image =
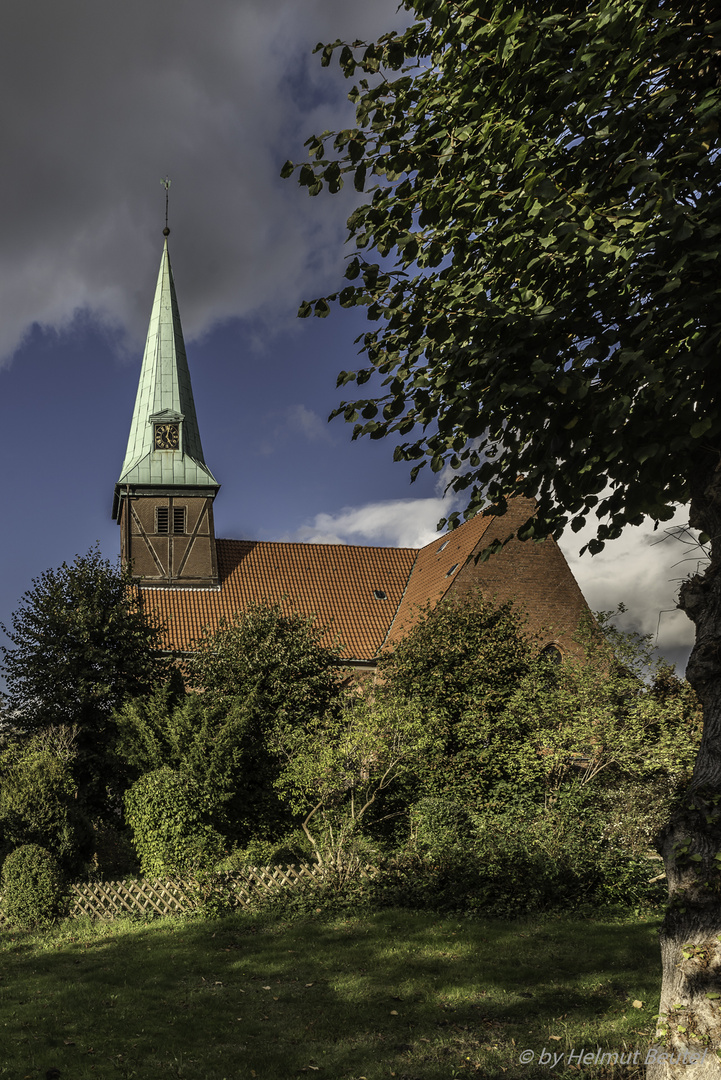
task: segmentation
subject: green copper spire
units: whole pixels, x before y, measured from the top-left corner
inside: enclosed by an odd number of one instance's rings
[[[192,390],[168,250],[166,228],[166,236],[150,321],[126,453],[116,490],[122,485],[206,487],[219,485],[205,464],[195,410]],[[155,427],[160,424],[179,428],[178,449],[156,449]]]

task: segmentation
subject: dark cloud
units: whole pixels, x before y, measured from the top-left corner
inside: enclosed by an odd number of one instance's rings
[[[105,321],[129,333],[134,345],[144,332],[163,219],[161,177],[170,174],[172,243],[187,335],[199,335],[217,320],[282,307],[292,317],[298,297],[335,279],[342,255],[340,241],[351,195],[313,201],[292,181],[280,181],[278,172],[285,157],[303,157],[303,139],[352,115],[341,75],[322,68],[311,50],[318,40],[375,36],[399,24],[394,0],[367,0],[358,6],[332,0],[127,0],[122,4],[83,0],[5,3],[0,28],[0,113],[3,144],[0,196],[4,214],[0,267],[0,358],[7,359],[33,323],[62,329],[85,307]]]

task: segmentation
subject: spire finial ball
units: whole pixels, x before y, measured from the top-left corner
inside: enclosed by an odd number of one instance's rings
[[[170,233],[170,229],[166,226],[163,230],[163,234],[166,238]]]

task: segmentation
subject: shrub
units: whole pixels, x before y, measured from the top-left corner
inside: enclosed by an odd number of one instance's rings
[[[279,767],[266,742],[270,718],[258,712],[248,697],[220,700],[217,695],[206,693],[177,694],[169,684],[146,697],[129,700],[114,716],[118,732],[116,752],[133,781],[164,766],[188,778],[199,794],[201,788],[205,821],[226,838],[228,849],[244,845],[257,834],[268,836],[281,834],[288,828],[290,817],[271,785]]]
[[[223,848],[223,839],[208,822],[202,789],[192,778],[167,766],[163,766],[141,777],[125,794],[126,819],[133,833],[134,843],[143,873],[151,876],[190,873],[211,868],[218,860]]]
[[[0,830],[8,847],[12,849],[30,845],[37,845],[50,851],[57,857],[66,871],[72,873],[77,871],[90,850],[90,828],[78,805],[78,790],[72,776],[70,766],[34,740],[19,746],[12,746],[6,751],[0,770],[2,781],[0,788]]]
[[[453,797],[435,797],[429,796],[418,801],[411,809],[410,816],[412,841],[420,851],[430,854],[449,850],[460,845],[466,846],[472,830],[467,807]]]
[[[254,838],[244,847],[237,848],[216,866],[218,872],[231,872],[252,867],[259,867],[308,863],[316,861],[312,846],[302,830],[298,830],[277,841],[271,841],[260,838]]]
[[[579,905],[615,907],[643,907],[663,901],[664,884],[650,883],[652,871],[645,849],[609,841],[606,817],[585,791],[560,800],[554,807],[547,809],[529,804],[468,814],[472,828],[468,839],[461,843],[450,829],[444,845],[441,833],[435,834],[433,846],[414,845],[390,866],[375,888],[381,902],[420,908],[499,915],[505,917],[546,910],[574,908]]]
[[[4,861],[2,872],[3,911],[11,923],[23,928],[49,925],[61,913],[65,896],[64,879],[59,864],[50,852],[38,845],[30,844],[15,849]]]

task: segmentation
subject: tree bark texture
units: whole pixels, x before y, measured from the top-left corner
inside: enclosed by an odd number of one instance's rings
[[[669,887],[669,904],[661,931],[663,975],[659,1023],[656,1044],[670,1053],[670,1060],[648,1065],[647,1080],[721,1080],[721,1060],[717,1054],[721,1044],[721,456],[715,450],[713,464],[697,471],[693,487],[690,524],[711,537],[711,560],[704,573],[690,578],[680,589],[679,605],[696,625],[696,640],[687,669],[687,677],[702,702],[704,721],[702,741],[691,782],[657,845],[665,863]],[[701,1060],[690,1062],[691,1053],[700,1052]]]

